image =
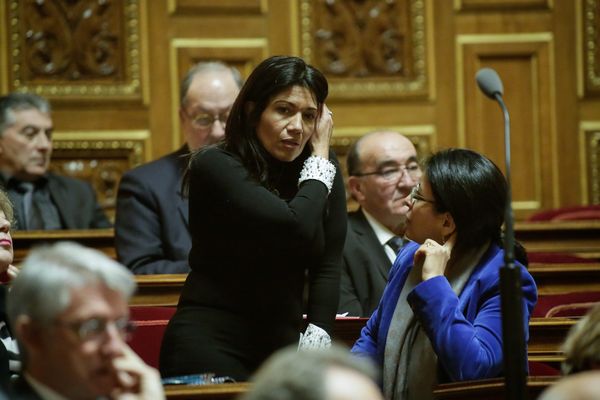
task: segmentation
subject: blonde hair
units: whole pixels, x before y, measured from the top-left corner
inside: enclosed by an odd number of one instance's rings
[[[0,190],[0,211],[4,212],[5,217],[11,224],[14,223],[14,216],[13,207],[11,202],[6,193],[2,190]]]
[[[565,360],[562,365],[562,372],[566,375],[597,368],[600,364],[600,304],[598,304],[587,313],[587,315],[571,328],[563,345],[563,350],[565,354]]]

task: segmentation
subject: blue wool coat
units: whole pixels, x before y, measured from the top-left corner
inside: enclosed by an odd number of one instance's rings
[[[445,276],[439,276],[419,283],[409,294],[407,300],[429,339],[438,358],[438,368],[442,374],[441,381],[457,381],[490,378],[501,375],[503,366],[501,309],[499,269],[503,266],[504,251],[496,245],[490,245],[466,283],[461,294],[457,298]],[[413,256],[420,245],[411,242],[401,250],[390,272],[390,278],[378,307],[362,330],[360,337],[353,347],[351,352],[371,357],[379,366],[383,367],[386,341],[392,317],[402,288],[413,265]],[[537,300],[537,288],[531,275],[521,264],[515,263],[521,270],[521,280],[523,296],[523,327],[527,341],[529,332],[528,325],[531,314]]]

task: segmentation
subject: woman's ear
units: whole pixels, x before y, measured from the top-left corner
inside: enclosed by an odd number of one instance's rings
[[[454,220],[452,216],[449,212],[445,212],[444,214],[444,218],[442,224],[442,236],[445,243],[445,240],[453,234],[456,230],[456,226]]]

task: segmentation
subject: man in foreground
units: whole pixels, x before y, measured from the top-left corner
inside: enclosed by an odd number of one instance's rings
[[[34,249],[23,263],[21,272],[14,282],[8,297],[7,307],[9,319],[17,336],[23,360],[23,375],[13,386],[12,398],[45,399],[96,399],[104,396],[113,399],[165,399],[158,372],[145,364],[125,342],[133,329],[129,317],[128,301],[135,289],[135,283],[130,272],[98,251],[86,248],[74,243],[63,242],[47,247]]]

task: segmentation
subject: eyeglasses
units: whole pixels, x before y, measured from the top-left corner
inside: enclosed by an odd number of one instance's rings
[[[421,175],[421,170],[419,164],[415,162],[404,165],[400,165],[392,167],[386,167],[380,170],[371,172],[353,174],[354,176],[361,177],[375,175],[379,176],[387,181],[395,181],[401,179],[406,173],[414,181],[418,180]]]
[[[412,204],[413,204],[417,201],[421,201],[430,203],[435,204],[435,202],[436,201],[427,199],[424,197],[419,193],[420,189],[420,184],[419,184],[412,188],[410,195],[409,194]]]
[[[207,113],[201,113],[193,116],[188,114],[184,109],[183,113],[191,120],[192,124],[198,127],[203,128],[207,128],[212,126],[217,119],[220,122],[225,125],[229,116],[229,111],[216,115],[217,116]]]
[[[124,317],[114,320],[109,320],[102,318],[92,318],[84,321],[66,322],[57,321],[57,324],[65,327],[75,334],[82,342],[97,341],[101,339],[107,332],[109,325],[113,324],[122,339],[128,340],[135,329],[136,326],[130,321],[128,317]]]

